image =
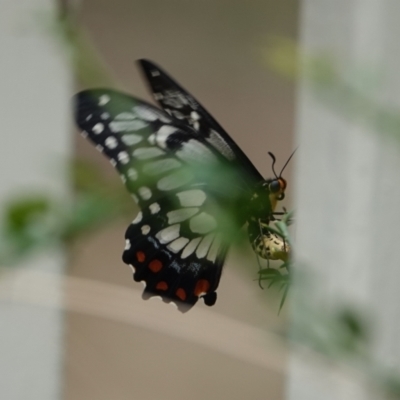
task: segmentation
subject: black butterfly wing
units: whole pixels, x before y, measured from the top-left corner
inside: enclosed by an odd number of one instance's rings
[[[205,210],[206,206],[196,207],[198,200],[205,192],[198,188],[181,191],[174,196],[183,200],[176,208],[166,214],[161,211],[164,207],[168,207],[171,203],[162,199],[141,211],[129,227],[126,233],[126,245],[123,257],[124,262],[132,266],[135,270],[134,277],[135,281],[146,281],[146,287],[143,293],[143,298],[159,295],[167,302],[174,301],[182,311],[195,304],[199,297],[203,297],[206,304],[212,306],[216,300],[216,291],[219,281],[228,246],[222,242],[221,233],[214,224],[215,219]]]
[[[247,179],[251,179],[255,183],[262,181],[264,179],[248,158],[228,134],[197,100],[184,89],[173,79],[159,67],[148,60],[142,59],[139,63],[149,84],[151,90],[155,99],[167,113],[187,123],[213,147],[236,167],[239,167],[247,171]]]
[[[75,96],[76,120],[84,135],[95,144],[97,149],[104,153],[118,172],[141,210],[126,232],[126,246],[122,260],[133,267],[135,281],[143,281],[147,284],[142,296],[160,295],[166,302],[175,301],[182,310],[195,304],[199,297],[203,297],[206,304],[213,305],[216,300],[216,292],[228,246],[226,233],[238,230],[238,226],[244,222],[242,217],[238,221],[230,216],[235,214],[235,202],[246,189],[235,183],[225,168],[224,160],[201,136],[185,123],[144,102],[116,91],[105,89],[82,91]],[[209,171],[221,171],[221,179],[210,179]]]

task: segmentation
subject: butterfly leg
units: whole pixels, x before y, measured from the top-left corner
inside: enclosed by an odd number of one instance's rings
[[[263,291],[264,289],[264,287],[262,285],[261,273],[260,273],[263,268],[263,266],[262,266],[260,261],[260,257],[259,255],[255,256],[257,257],[257,261],[259,268],[259,273],[258,282],[259,286]],[[267,260],[267,268],[269,268],[269,260]]]
[[[276,216],[285,216],[287,213],[285,209],[283,212],[273,212],[271,215],[271,216],[270,220],[273,221],[280,221],[283,219],[281,218],[276,218]]]
[[[256,255],[259,268],[259,274],[258,283],[260,287],[260,288],[264,290],[264,288],[262,285],[261,281],[262,281],[260,272],[263,268],[262,264],[261,266],[260,257],[258,253],[257,255]],[[260,235],[259,237],[262,243],[263,247],[263,252],[265,253],[267,250],[265,246],[265,244],[263,240],[263,230],[261,221],[259,218],[258,223],[260,231]],[[270,268],[269,263],[269,258],[267,258],[267,268]]]

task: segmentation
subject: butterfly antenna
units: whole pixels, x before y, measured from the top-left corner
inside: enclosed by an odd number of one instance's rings
[[[278,178],[278,176],[275,171],[274,167],[276,162],[276,159],[273,153],[269,152],[268,153],[270,157],[271,157],[273,162],[272,163],[272,170],[276,178]]]
[[[284,170],[297,150],[299,148],[296,148],[292,153],[284,165],[279,175],[280,178]]]

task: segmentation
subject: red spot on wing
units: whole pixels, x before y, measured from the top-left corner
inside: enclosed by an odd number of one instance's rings
[[[185,301],[186,297],[186,293],[184,289],[180,288],[175,292],[175,293],[178,298],[182,301]]]
[[[162,269],[163,265],[161,261],[156,259],[149,263],[149,268],[152,272],[156,273],[160,271]]]
[[[146,257],[145,256],[144,252],[140,251],[139,250],[136,254],[137,260],[140,262],[144,262]]]
[[[194,293],[196,296],[200,296],[202,294],[207,293],[210,288],[210,284],[207,280],[203,279],[200,279],[196,284],[194,291]]]
[[[156,288],[156,289],[160,290],[165,291],[168,289],[168,285],[165,281],[161,281],[157,283]]]

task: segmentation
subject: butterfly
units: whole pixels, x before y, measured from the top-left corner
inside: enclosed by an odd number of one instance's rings
[[[126,187],[141,210],[127,229],[125,236],[126,242],[122,260],[133,268],[133,280],[146,283],[142,298],[159,296],[166,302],[174,302],[181,311],[188,311],[201,297],[208,306],[214,305],[218,296],[216,292],[228,249],[241,227],[247,222],[249,238],[254,250],[260,257],[268,259],[284,259],[290,250],[281,238],[268,230],[268,224],[273,219],[276,206],[284,197],[287,184],[281,175],[289,159],[279,175],[274,170],[275,158],[272,153],[274,178],[264,179],[241,149],[200,103],[160,68],[150,61],[142,59],[138,62],[155,99],[162,108],[156,107],[146,102],[112,89],[93,89],[83,91],[74,96],[75,119],[84,136],[94,143],[97,149],[106,155],[119,173]]]

